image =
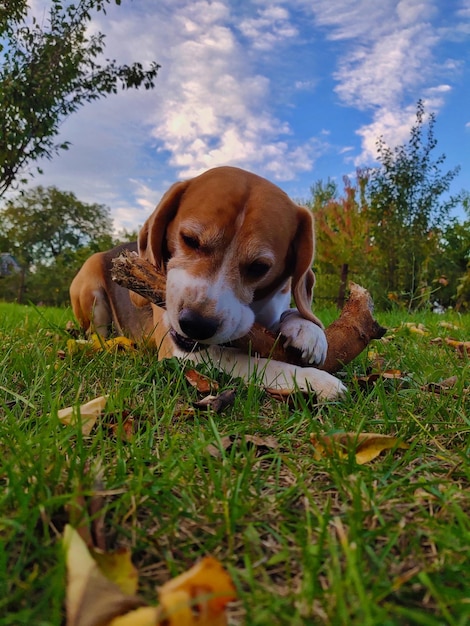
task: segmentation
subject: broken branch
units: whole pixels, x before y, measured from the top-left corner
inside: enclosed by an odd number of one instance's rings
[[[331,373],[335,372],[358,356],[372,340],[381,338],[387,332],[373,317],[373,301],[368,291],[355,283],[350,283],[350,295],[338,318],[325,331],[328,343],[328,351],[325,363],[319,368]],[[163,272],[136,254],[126,251],[113,260],[112,279],[118,284],[136,293],[156,305],[165,306],[166,278]],[[298,351],[289,347],[284,350],[281,338],[260,325],[255,323],[247,335],[231,342],[230,346],[235,347],[245,352],[305,367]]]

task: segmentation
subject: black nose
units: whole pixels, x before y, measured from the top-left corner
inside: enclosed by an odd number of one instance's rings
[[[186,336],[192,339],[201,341],[211,338],[217,331],[219,324],[217,319],[210,317],[204,317],[195,311],[189,308],[184,308],[179,315],[179,324],[182,331]]]

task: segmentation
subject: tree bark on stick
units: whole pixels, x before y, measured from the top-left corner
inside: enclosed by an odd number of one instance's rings
[[[368,290],[352,282],[349,284],[350,294],[339,316],[325,331],[328,343],[327,361],[318,368],[333,374],[358,356],[373,339],[380,339],[387,331],[373,318],[373,302]],[[130,290],[152,303],[164,307],[166,288],[166,278],[163,272],[135,253],[125,252],[113,260],[112,277],[117,284]],[[248,353],[297,365],[307,366],[302,360],[298,351],[289,347],[284,350],[282,337],[276,335],[259,324],[255,323],[247,335],[227,344]]]

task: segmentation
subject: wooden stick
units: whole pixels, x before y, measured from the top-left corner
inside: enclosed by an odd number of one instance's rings
[[[328,341],[328,349],[326,361],[320,368],[333,374],[361,353],[371,340],[380,338],[387,332],[373,317],[373,301],[368,291],[355,283],[349,283],[350,295],[337,320],[324,330]],[[150,302],[159,306],[165,306],[166,279],[164,273],[136,254],[126,251],[113,260],[112,279],[118,284],[136,293]],[[239,339],[232,341],[229,345],[245,352],[263,357],[287,362],[296,365],[305,366],[298,351],[289,347],[285,350],[282,345],[282,339],[260,325],[255,323],[247,335]]]

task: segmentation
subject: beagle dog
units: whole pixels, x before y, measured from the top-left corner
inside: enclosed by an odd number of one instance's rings
[[[313,218],[309,210],[293,203],[280,188],[255,174],[233,167],[217,167],[189,180],[174,184],[166,193],[140,231],[137,244],[125,244],[107,252],[95,254],[86,261],[71,284],[70,294],[74,315],[85,330],[94,330],[105,336],[112,330],[116,333],[129,335],[137,340],[148,338],[158,347],[159,358],[176,356],[198,362],[208,359],[230,374],[248,379],[255,374],[262,385],[268,387],[310,390],[323,399],[333,399],[342,395],[346,389],[337,378],[314,367],[326,359],[327,343],[322,324],[312,311],[314,236]],[[166,273],[166,310],[113,283],[110,273],[112,260],[125,248],[133,250]],[[281,335],[283,343],[299,350],[308,367],[301,367],[245,354],[224,344],[247,334],[255,321]],[[297,308],[290,308],[292,298]]]

